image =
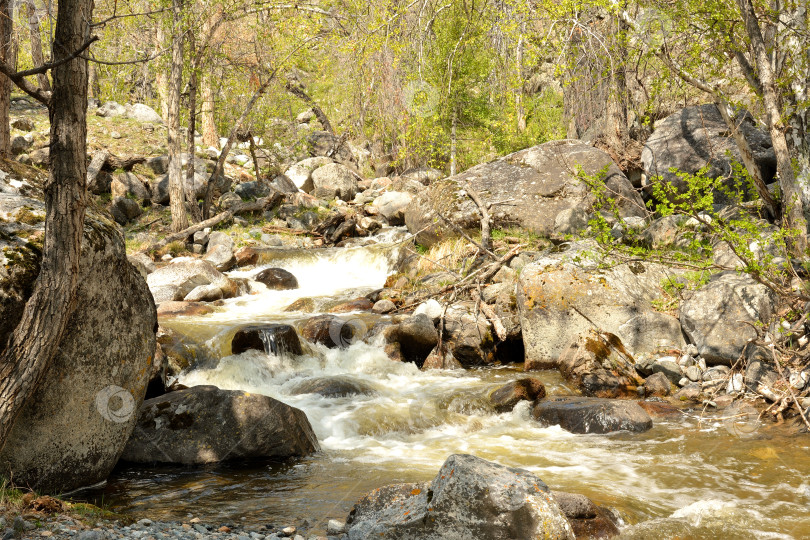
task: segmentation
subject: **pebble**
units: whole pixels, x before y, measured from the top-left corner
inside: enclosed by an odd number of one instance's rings
[[[691,381],[695,382],[700,381],[702,373],[698,365],[693,365],[686,368],[685,373],[686,377]]]

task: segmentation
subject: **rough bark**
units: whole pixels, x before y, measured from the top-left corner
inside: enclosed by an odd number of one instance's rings
[[[173,26],[171,62],[168,95],[168,117],[167,121],[168,135],[168,150],[169,164],[168,171],[170,206],[172,218],[172,232],[178,232],[188,227],[188,220],[185,209],[185,202],[186,198],[182,174],[181,157],[180,122],[180,97],[182,89],[183,55],[184,36],[181,28],[182,24],[183,6],[182,0],[172,0]]]
[[[160,102],[161,110],[161,115],[164,121],[168,124],[169,116],[169,79],[166,75],[165,70],[158,67],[155,78],[155,82]],[[155,51],[159,51],[163,48],[166,41],[165,31],[160,23],[158,24],[155,35],[155,42],[154,47]]]
[[[13,16],[11,0],[0,0],[0,59],[14,70],[15,66],[12,57],[13,37]],[[0,75],[0,155],[8,156],[10,152],[10,102],[12,82],[6,75]]]
[[[23,5],[28,21],[31,51],[32,59],[35,67],[42,66],[45,62],[42,47],[40,23],[33,0],[24,0]],[[46,73],[39,73],[37,77],[39,88],[44,91],[51,91],[50,81]],[[93,88],[92,83],[89,87]],[[94,95],[91,97],[99,97]]]
[[[215,118],[215,108],[214,79],[213,72],[209,69],[202,74],[200,83],[201,101],[201,117],[203,144],[209,147],[219,148],[219,140]],[[217,30],[224,18],[221,9],[208,17],[205,21],[203,27],[203,34],[207,37],[210,47],[213,43],[214,39]]]
[[[82,241],[86,196],[86,161],[87,60],[77,57],[55,67],[53,71],[53,93],[49,104],[51,165],[44,191],[46,210],[45,233],[41,268],[32,295],[26,305],[20,322],[10,337],[0,358],[0,448],[3,444],[24,403],[41,381],[62,339],[68,320],[74,309]],[[55,61],[68,57],[71,52],[80,48],[89,35],[93,0],[61,0],[58,4],[54,43],[61,44],[51,52]]]
[[[762,98],[767,118],[767,123],[776,157],[780,188],[782,193],[782,214],[785,225],[796,233],[791,243],[791,249],[794,255],[804,255],[807,248],[807,224],[804,216],[802,199],[785,135],[785,127],[781,114],[774,73],[754,8],[750,0],[737,0],[753,53],[754,62],[761,82]]]

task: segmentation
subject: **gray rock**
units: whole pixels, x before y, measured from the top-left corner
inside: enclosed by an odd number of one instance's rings
[[[325,131],[314,131],[308,135],[307,140],[311,156],[326,156],[334,151],[334,159],[341,163],[350,164],[354,164],[354,157],[348,144],[340,144],[340,138],[333,134]]]
[[[421,167],[413,168],[406,171],[400,175],[401,178],[418,182],[426,186],[445,177],[445,175],[441,170],[429,167],[423,166]]]
[[[564,397],[554,396],[538,403],[533,410],[533,417],[545,426],[558,425],[568,431],[575,433],[606,433],[623,430],[638,432],[643,432],[652,428],[653,423],[648,413],[634,401],[605,399],[589,397]]]
[[[373,305],[372,310],[374,313],[381,314],[386,314],[396,310],[396,306],[391,300],[387,299],[383,299],[378,301]]]
[[[162,124],[164,119],[152,108],[144,104],[138,103],[126,106],[126,116],[142,123],[151,123]]]
[[[569,251],[544,258],[523,267],[518,281],[517,300],[528,369],[544,369],[557,367],[557,361],[564,348],[573,338],[590,330],[594,323],[603,331],[619,335],[622,326],[639,316],[654,312],[652,301],[659,297],[661,280],[672,274],[672,270],[656,263],[613,263],[607,269],[599,268],[599,263],[604,262],[604,257],[591,243],[572,244]],[[654,326],[633,323],[634,328],[648,333],[644,335],[635,334],[629,342],[644,349],[653,346],[661,336]],[[635,350],[628,346],[629,352],[636,355]],[[652,314],[651,321],[659,318]]]
[[[238,288],[236,284],[216,269],[213,264],[207,261],[185,257],[174,259],[168,264],[155,270],[146,279],[156,303],[160,303],[173,300],[183,300],[192,290],[201,285],[216,285],[222,290],[224,298],[230,298],[238,293]]]
[[[152,297],[142,276],[127,260],[124,242],[117,226],[90,207],[85,217],[75,310],[68,320],[64,336],[43,380],[24,405],[9,433],[0,455],[0,475],[42,492],[65,492],[104,480],[112,470],[134,426],[134,411],[143,399],[148,380],[150,363],[155,354],[156,311]],[[44,204],[37,199],[2,193],[0,197],[0,342],[5,343],[9,334],[19,322],[39,270],[41,254],[15,235],[13,218],[25,206],[33,213],[44,213]],[[44,222],[27,225],[32,232],[44,230]]]
[[[10,125],[13,128],[21,131],[28,132],[34,131],[36,128],[35,122],[30,118],[18,118],[12,121]]]
[[[660,177],[680,193],[686,193],[686,183],[669,170],[674,167],[680,171],[693,174],[703,167],[709,165],[708,177],[715,178],[726,176],[731,179],[725,183],[730,187],[734,183],[729,156],[735,161],[742,162],[739,150],[715,104],[687,107],[658,122],[654,131],[645,144],[641,156],[644,173],[641,183],[649,190],[655,177]],[[745,120],[739,122],[741,131],[751,146],[755,160],[767,183],[776,170],[776,161],[769,135],[762,129],[757,127],[749,114],[745,113]],[[715,195],[717,203],[727,199],[718,191]]]
[[[304,412],[266,396],[239,391],[221,390],[213,386],[197,386],[144,401],[138,412],[138,422],[134,433],[122,455],[121,460],[139,463],[164,463],[199,464],[251,458],[285,458],[308,455],[320,450],[317,439]]]
[[[320,167],[333,162],[332,158],[322,157],[315,157],[305,159],[292,166],[283,174],[291,180],[296,187],[308,193],[312,191],[314,187],[311,178],[313,171]]]
[[[343,165],[336,163],[330,163],[316,169],[312,174],[312,180],[313,188],[311,192],[313,196],[320,198],[327,199],[337,198],[346,201],[352,200],[358,192],[358,183],[357,178],[353,172]]]
[[[412,199],[411,195],[403,192],[389,191],[374,200],[372,204],[379,213],[388,221],[390,225],[404,225],[404,213]]]
[[[240,184],[235,187],[234,191],[242,200],[256,199],[264,197],[270,193],[270,186],[265,184],[264,182],[248,181]]]
[[[683,376],[681,369],[674,357],[665,357],[657,360],[652,366],[653,373],[663,373],[673,384],[677,384]]]
[[[127,111],[125,107],[113,101],[108,101],[96,110],[96,115],[101,117],[110,118],[124,116]]]
[[[681,324],[688,338],[697,346],[698,352],[709,364],[730,364],[737,360],[749,340],[756,337],[756,331],[742,320],[752,323],[768,323],[774,311],[777,298],[775,293],[749,276],[730,272],[714,275],[707,284],[692,294],[684,301],[680,311]]]
[[[551,496],[547,486],[537,477],[525,470],[505,467],[470,455],[456,454],[448,458],[432,482],[423,484],[403,484],[383,487],[369,494],[357,503],[347,518],[348,540],[375,538],[394,540],[461,540],[478,539],[501,540],[545,539],[552,540],[574,540],[574,534],[569,523]]]
[[[429,317],[432,321],[437,322],[441,317],[443,310],[442,305],[433,298],[422,303],[414,310],[413,315],[423,314]]]
[[[132,220],[140,216],[143,212],[141,206],[136,201],[126,197],[115,197],[110,205],[110,212],[117,223],[123,226]]]
[[[494,359],[493,355],[495,340],[492,327],[488,319],[480,311],[476,311],[476,305],[472,302],[458,302],[453,304],[445,311],[444,324],[444,338],[446,345],[452,353],[453,357],[464,367],[469,367],[490,364]]]
[[[12,155],[16,156],[27,152],[33,145],[33,137],[29,135],[25,136],[16,136],[11,139],[10,146],[11,151]]]
[[[121,172],[112,174],[111,191],[113,198],[131,196],[139,200],[145,200],[150,198],[150,193],[144,183],[136,174],[129,172]]]
[[[421,367],[428,355],[438,342],[438,334],[432,321],[425,315],[413,315],[401,323],[387,327],[383,332],[386,343],[397,343],[405,360],[416,364]]]
[[[643,354],[654,354],[673,349],[681,350],[686,346],[679,320],[673,316],[655,311],[645,311],[618,327],[616,334],[622,342],[634,355]]]
[[[700,369],[697,365],[693,365],[686,368],[685,373],[686,378],[690,381],[694,382],[701,381],[702,373]]]
[[[326,314],[314,317],[306,321],[300,332],[303,338],[312,343],[320,344],[330,348],[346,348],[358,339],[363,337],[361,334],[363,330],[361,326],[335,316]]]
[[[419,244],[430,246],[442,239],[459,235],[444,223],[434,224],[437,210],[464,230],[480,231],[480,217],[475,205],[463,191],[465,180],[482,196],[484,203],[507,200],[513,201],[508,205],[497,205],[490,210],[494,227],[519,227],[547,237],[558,235],[555,226],[557,216],[566,209],[579,208],[588,212],[592,198],[589,191],[575,174],[576,167],[581,166],[585,174],[596,175],[607,167],[607,186],[617,200],[617,207],[621,217],[637,216],[644,217],[646,213],[642,199],[633,189],[629,181],[605,152],[578,141],[565,140],[548,142],[474,167],[456,176],[432,183],[429,188],[415,197],[405,212],[405,221],[409,232],[416,234]]]
[[[292,194],[296,193],[300,190],[295,183],[287,176],[282,174],[275,177],[271,183],[271,187],[277,191],[284,194]]]
[[[644,384],[645,396],[657,396],[662,397],[669,396],[672,392],[672,383],[668,377],[662,372],[656,372],[645,380]]]
[[[210,284],[206,285],[200,285],[191,290],[183,299],[184,302],[210,302],[222,299],[224,295],[223,291],[217,284]]]
[[[236,264],[236,259],[232,250],[228,246],[219,244],[217,245],[213,245],[209,242],[207,251],[203,259],[213,264],[217,270],[224,272],[233,268]]]

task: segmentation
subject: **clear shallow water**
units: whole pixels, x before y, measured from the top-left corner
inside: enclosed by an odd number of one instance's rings
[[[281,358],[252,351],[230,357],[229,343],[236,326],[263,321],[286,321],[296,324],[313,315],[281,312],[290,302],[303,297],[322,297],[322,305],[382,287],[393,256],[381,248],[358,248],[349,250],[311,251],[271,263],[295,273],[302,288],[294,291],[266,291],[259,284],[256,295],[228,301],[217,313],[202,317],[174,319],[161,323],[204,343],[223,356],[218,365],[186,373],[180,381],[186,385],[213,384],[225,389],[240,389],[272,396],[305,411],[324,449],[317,455],[284,463],[257,463],[199,468],[120,468],[97,495],[117,510],[154,518],[181,519],[192,515],[211,522],[279,525],[309,523],[311,532],[322,531],[328,518],[344,519],[355,501],[381,484],[430,480],[449,454],[462,452],[533,471],[553,489],[582,493],[619,511],[625,521],[624,538],[810,538],[810,439],[787,438],[763,425],[754,430],[734,430],[728,419],[689,413],[673,418],[656,420],[654,428],[645,434],[573,435],[555,427],[542,429],[530,417],[527,403],[509,413],[497,414],[487,406],[487,393],[522,373],[509,367],[463,372],[420,372],[413,365],[390,362],[378,346],[358,342],[343,351],[314,347],[302,358]],[[313,395],[290,396],[290,388],[307,377],[347,375],[373,386],[374,395],[331,399]],[[572,393],[555,372],[540,373],[550,395]],[[357,315],[358,324],[374,324],[369,318]],[[248,278],[258,270],[233,273]]]

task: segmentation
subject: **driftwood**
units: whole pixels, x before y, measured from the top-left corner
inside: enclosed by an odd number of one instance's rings
[[[242,213],[255,212],[270,209],[278,205],[284,198],[282,194],[275,191],[268,196],[253,202],[248,202],[240,204],[213,217],[195,224],[179,232],[168,235],[161,240],[153,243],[139,252],[149,252],[157,250],[175,241],[184,240],[195,233],[208,227],[212,227],[224,221],[230,220],[236,215]]]
[[[102,169],[109,157],[109,152],[105,150],[99,150],[93,154],[91,161],[87,169],[87,177],[86,185],[90,186],[94,181]]]
[[[507,332],[500,318],[491,306],[484,302],[483,298],[478,290],[474,290],[471,294],[473,298],[477,303],[482,313],[490,320],[496,335],[501,342],[505,341],[507,337]]]
[[[119,157],[112,154],[109,154],[103,167],[104,170],[112,171],[120,169],[128,171],[132,169],[136,165],[146,162],[147,158],[146,156],[127,156]]]

